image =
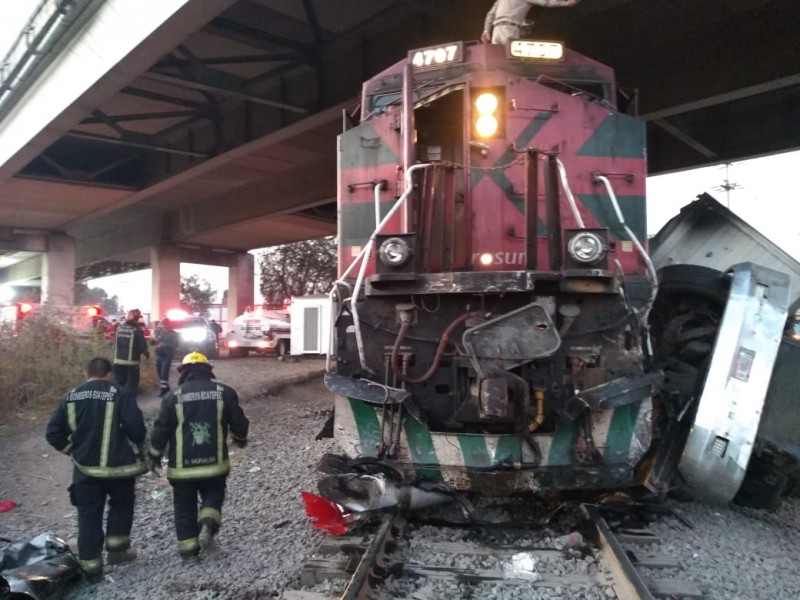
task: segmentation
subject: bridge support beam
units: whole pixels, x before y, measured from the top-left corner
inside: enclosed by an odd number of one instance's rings
[[[47,250],[42,257],[42,274],[41,299],[43,303],[66,306],[74,306],[75,294],[76,240],[70,236],[62,234],[50,234],[47,240]]]
[[[236,264],[229,267],[229,281],[227,299],[228,323],[231,323],[235,317],[243,313],[246,307],[254,305],[254,255],[247,253],[242,253],[237,255]]]
[[[180,299],[180,285],[181,277],[180,273],[181,255],[180,247],[172,245],[162,245],[151,248],[152,285],[151,308],[151,321],[160,320],[169,308],[178,308]]]

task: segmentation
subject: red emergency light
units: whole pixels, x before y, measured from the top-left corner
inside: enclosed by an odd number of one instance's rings
[[[20,314],[26,314],[32,310],[33,310],[33,308],[32,304],[28,303],[21,303],[19,306],[19,310]]]
[[[189,313],[183,309],[175,308],[167,311],[165,316],[172,321],[177,321],[185,319],[189,317]]]

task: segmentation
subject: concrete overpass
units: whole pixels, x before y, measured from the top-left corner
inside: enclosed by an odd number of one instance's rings
[[[248,249],[329,234],[335,232],[335,137],[341,128],[341,110],[353,106],[362,80],[404,56],[408,48],[449,40],[478,38],[490,0],[340,0],[161,0],[145,9],[127,0],[52,0],[42,5],[53,9],[52,36],[43,38],[18,77],[7,66],[0,88],[0,225],[0,281],[21,281],[41,273],[47,294],[69,296],[72,264],[84,274],[100,275],[113,264],[128,267],[154,265],[154,315],[162,304],[177,297],[179,261],[231,266],[230,309],[238,312],[252,295]],[[794,0],[728,0],[700,3],[689,0],[586,0],[572,10],[532,9],[540,36],[565,40],[569,46],[614,67],[631,103],[649,124],[649,171],[656,173],[792,149],[800,146],[800,49],[794,41],[800,25],[800,5]]]

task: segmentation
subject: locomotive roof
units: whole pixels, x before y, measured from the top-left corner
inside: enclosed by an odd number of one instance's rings
[[[455,80],[471,72],[494,70],[502,70],[522,77],[531,78],[543,76],[566,82],[595,83],[614,84],[614,69],[565,47],[562,60],[550,61],[532,60],[510,57],[506,46],[473,42],[452,42],[463,47],[463,58],[457,62],[452,62],[438,66],[427,67],[423,70],[414,70],[414,82],[423,82],[427,80]],[[411,58],[407,57],[367,80],[363,86],[363,97],[395,89],[401,89],[404,69]],[[451,44],[441,44],[441,48]]]

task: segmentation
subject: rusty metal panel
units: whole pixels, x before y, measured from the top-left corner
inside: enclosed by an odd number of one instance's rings
[[[545,305],[538,301],[464,331],[463,343],[476,371],[484,377],[494,369],[510,369],[538,358],[551,355],[560,347],[561,339]]]

